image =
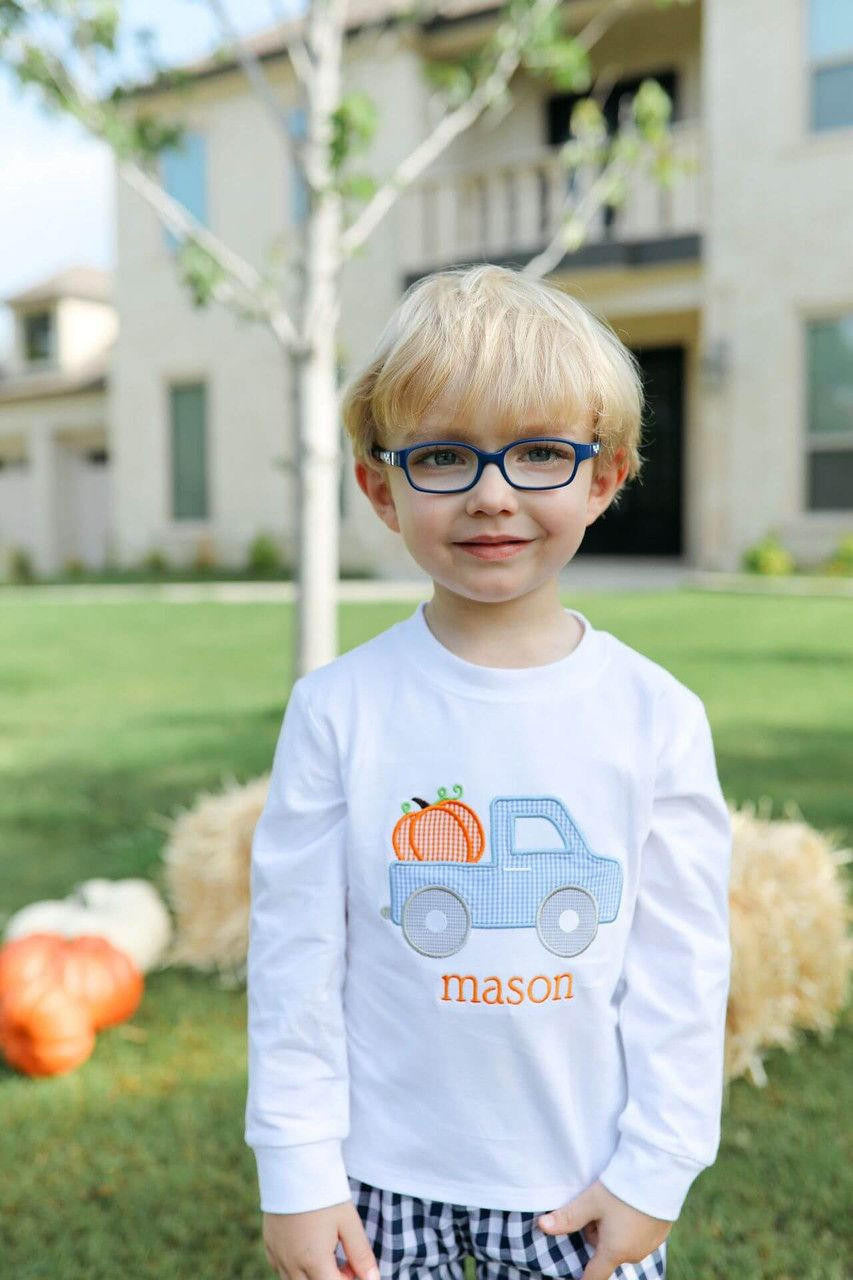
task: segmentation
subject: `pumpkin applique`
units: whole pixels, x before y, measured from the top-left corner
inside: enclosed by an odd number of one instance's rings
[[[486,843],[483,827],[477,812],[460,799],[464,789],[457,784],[452,788],[454,795],[449,797],[447,788],[438,788],[438,800],[432,804],[417,796],[412,797],[419,807],[414,810],[408,802],[402,804],[403,816],[397,822],[392,833],[392,845],[399,860],[444,861],[475,863],[482,858]]]

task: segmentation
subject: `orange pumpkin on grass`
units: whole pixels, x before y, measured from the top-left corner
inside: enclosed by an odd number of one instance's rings
[[[404,816],[398,820],[392,833],[392,845],[399,860],[478,862],[485,851],[485,836],[480,819],[475,810],[460,800],[463,789],[457,784],[453,789],[455,796],[450,799],[446,788],[438,788],[438,801],[432,804],[417,796],[412,798],[420,808],[412,810],[408,803],[403,803]]]
[[[59,1074],[79,1064],[91,1055],[96,1031],[124,1020],[135,1012],[143,993],[144,979],[130,957],[103,938],[86,935],[70,939],[58,934],[38,933],[15,939],[0,948],[0,1049],[10,1064],[33,1075]]]
[[[22,987],[6,992],[0,1000],[0,1048],[10,1066],[30,1076],[53,1076],[67,1073],[88,1059],[93,1051],[96,1037],[89,1010],[74,1000],[59,986],[37,985],[30,988]]]

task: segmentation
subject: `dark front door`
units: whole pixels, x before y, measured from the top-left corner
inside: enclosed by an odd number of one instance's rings
[[[623,488],[618,508],[611,505],[587,530],[579,554],[603,554],[665,557],[682,555],[682,492],[684,347],[674,346],[635,349],[643,380],[646,402],[641,450],[644,461],[640,476]]]

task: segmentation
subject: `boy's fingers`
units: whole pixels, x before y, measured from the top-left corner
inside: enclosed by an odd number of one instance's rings
[[[607,1257],[598,1249],[582,1274],[581,1280],[612,1280],[616,1263]]]
[[[559,1208],[538,1217],[537,1224],[542,1230],[550,1234],[561,1234],[579,1231],[598,1216],[597,1203],[588,1189],[576,1198]]]
[[[377,1263],[360,1218],[356,1212],[352,1220],[339,1229],[339,1237],[345,1253],[350,1269],[351,1280],[381,1280]]]

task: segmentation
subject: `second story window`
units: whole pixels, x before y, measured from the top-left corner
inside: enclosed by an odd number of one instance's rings
[[[809,0],[808,16],[809,22],[810,96],[810,128],[819,131],[853,125],[853,0]]]
[[[24,357],[27,363],[39,364],[51,361],[55,354],[55,328],[53,311],[46,310],[25,314],[22,318],[23,347]]]
[[[207,201],[207,166],[206,141],[203,135],[195,132],[187,131],[177,146],[165,150],[160,157],[161,179],[167,192],[178,201],[200,222],[206,225],[208,216]],[[167,248],[172,249],[176,248],[177,238],[166,229],[164,235]]]

